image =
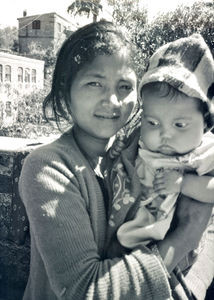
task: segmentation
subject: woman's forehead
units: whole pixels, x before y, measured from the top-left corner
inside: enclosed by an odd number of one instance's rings
[[[118,54],[106,55],[100,55],[95,58],[92,62],[85,65],[81,70],[81,75],[85,77],[89,77],[91,76],[99,78],[105,77],[110,74],[114,77],[118,75],[119,76],[125,80],[127,79],[131,80],[136,81],[136,75],[134,70],[130,65],[125,58],[125,57],[120,54],[116,53]]]

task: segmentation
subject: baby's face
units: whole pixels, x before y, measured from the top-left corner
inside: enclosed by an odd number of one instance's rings
[[[158,96],[150,92],[145,92],[144,95],[143,110],[141,130],[141,139],[148,150],[161,153],[167,155],[185,154],[191,151],[200,145],[204,131],[204,121],[202,113],[198,109],[197,103],[195,99],[184,95],[179,95],[172,99],[170,96],[162,97]]]

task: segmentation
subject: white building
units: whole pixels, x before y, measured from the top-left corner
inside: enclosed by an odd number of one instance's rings
[[[15,89],[18,89],[19,91],[23,90],[25,91],[30,89],[31,91],[34,87],[41,89],[43,88],[44,80],[44,61],[30,58],[18,55],[2,52],[0,50],[0,91],[7,85],[11,86]]]
[[[28,93],[36,89],[42,89],[44,85],[44,61],[30,58],[18,55],[16,55],[0,51],[0,125],[4,124],[4,126],[12,124],[16,117],[16,112],[15,108],[17,103],[18,94],[20,95]]]

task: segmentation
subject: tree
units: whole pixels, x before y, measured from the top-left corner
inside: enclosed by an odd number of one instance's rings
[[[139,10],[139,1],[123,0],[118,1],[116,0],[108,0],[108,4],[112,6],[113,10],[113,18],[114,22],[125,30],[129,36],[133,44],[137,46],[137,52],[134,58],[135,68],[138,74],[143,69],[141,64],[144,59],[144,54],[141,49],[141,44],[138,38],[141,32],[148,22],[147,19],[147,11],[145,7],[141,7]]]
[[[0,127],[0,136],[20,137],[25,138],[35,138],[59,134],[58,130],[54,124],[48,122],[44,119],[43,112],[42,104],[45,97],[50,89],[50,86],[47,86],[43,89],[38,89],[34,90],[30,93],[24,95],[17,90],[13,89],[8,85],[7,99],[11,102],[11,109],[12,117],[13,121],[9,124],[5,123],[2,116]],[[0,114],[2,114],[5,105],[0,99]]]
[[[0,29],[0,48],[8,50],[17,51],[18,49],[17,44],[18,46],[18,36],[17,32],[18,32],[16,27],[6,27],[2,29]]]
[[[109,6],[110,4],[113,8],[113,19],[117,24],[125,26],[129,31],[137,30],[137,28],[135,28],[136,24],[142,28],[142,27],[146,22],[147,24],[147,12],[145,8],[141,8],[141,10],[139,10],[139,1],[124,0],[118,1],[110,1],[108,0]]]
[[[71,5],[67,8],[67,12],[74,16],[76,15],[87,14],[88,18],[91,13],[93,16],[93,22],[96,22],[100,11],[102,10],[102,5],[100,4],[101,0],[93,0],[89,1],[81,0],[74,0]]]
[[[204,1],[197,1],[192,6],[182,5],[178,6],[174,11],[172,11],[158,15],[155,20],[151,23],[147,23],[144,27],[139,30],[137,35],[135,38],[142,54],[140,59],[138,63],[141,67],[143,72],[147,67],[149,58],[154,52],[158,48],[162,45],[180,38],[189,36],[194,33],[200,33],[203,37],[207,43],[214,57],[214,29],[213,25],[214,21],[214,2],[204,3]]]
[[[207,2],[201,1],[196,2],[192,5],[180,5],[175,10],[164,13],[160,13],[150,24],[147,20],[147,13],[145,9],[138,9],[136,0],[131,6],[130,0],[113,1],[107,0],[110,1],[113,8],[114,22],[127,28],[133,42],[137,47],[137,54],[134,58],[137,72],[140,79],[147,67],[149,59],[156,49],[165,44],[179,38],[188,36],[196,32],[201,34],[204,38],[214,56],[214,29],[213,25],[214,21],[214,1]]]
[[[60,41],[58,45],[56,46],[56,50],[53,45],[54,44],[50,44],[50,46],[46,48],[44,48],[39,44],[35,42],[31,42],[28,47],[29,48],[29,52],[25,55],[31,58],[42,60],[45,62],[44,69],[44,79],[48,81],[51,81],[52,79],[52,75],[54,67],[56,62],[56,57],[57,59],[56,53],[57,49],[59,49],[62,44],[62,41]]]

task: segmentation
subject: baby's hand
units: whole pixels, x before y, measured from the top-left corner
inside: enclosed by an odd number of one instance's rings
[[[158,169],[156,172],[155,177],[153,183],[153,187],[155,191],[156,192],[161,195],[167,195],[173,193],[179,193],[181,190],[181,188],[183,180],[183,175],[180,171],[173,169]]]

